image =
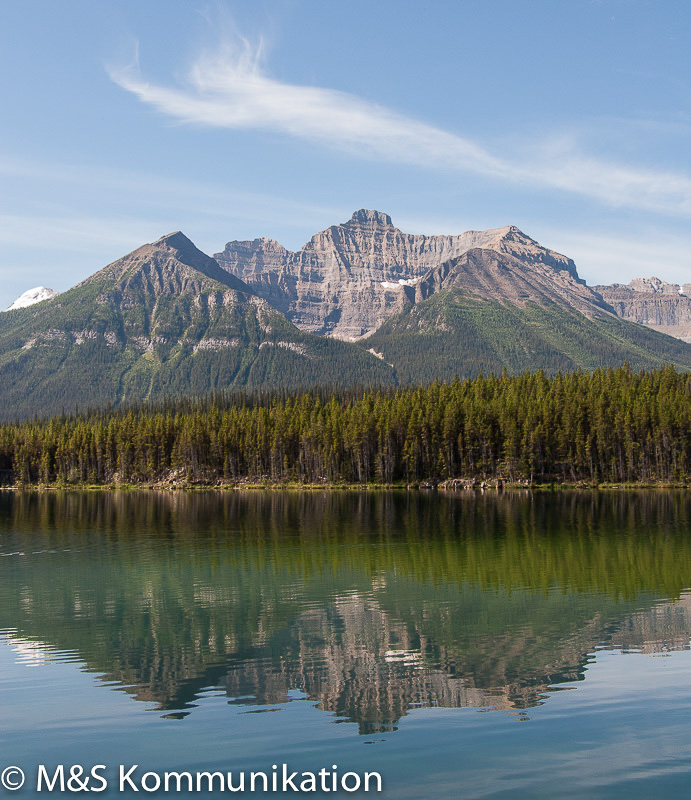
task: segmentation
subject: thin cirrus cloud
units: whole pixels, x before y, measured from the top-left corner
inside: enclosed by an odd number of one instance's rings
[[[691,216],[691,178],[684,174],[623,165],[583,154],[571,143],[546,141],[520,158],[499,157],[472,140],[419,121],[347,93],[331,89],[288,84],[271,78],[262,65],[261,46],[253,47],[245,40],[226,45],[213,55],[203,54],[192,64],[182,85],[171,88],[146,81],[142,76],[137,60],[128,66],[108,69],[114,82],[160,112],[185,123],[239,130],[263,130],[281,133],[360,156],[425,167],[474,173],[512,183],[572,192],[604,202],[610,206],[635,208],[676,216]]]
[[[508,167],[481,147],[463,138],[409,118],[341,91],[282,83],[267,76],[261,66],[261,46],[254,48],[244,39],[222,47],[218,54],[201,56],[190,68],[184,88],[169,88],[152,84],[142,79],[137,59],[128,67],[108,69],[113,81],[159,111],[184,122],[231,129],[255,129],[279,132],[356,154],[425,166],[447,167],[452,162],[461,168],[505,177]]]

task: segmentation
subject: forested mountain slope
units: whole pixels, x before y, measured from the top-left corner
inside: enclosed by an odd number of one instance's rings
[[[223,270],[179,232],[138,249],[101,270],[71,290],[38,305],[0,315],[0,418],[51,414],[91,405],[108,405],[179,394],[203,394],[218,388],[272,386],[300,387],[318,384],[385,384],[393,381],[391,369],[361,349],[338,341],[312,336],[299,330],[237,278]]]
[[[552,276],[512,255],[485,248],[477,248],[431,270],[415,287],[405,287],[406,301],[402,311],[391,317],[373,334],[359,343],[396,368],[398,380],[404,383],[423,383],[436,379],[449,379],[456,375],[467,377],[506,369],[511,373],[542,369],[547,372],[620,366],[628,362],[634,369],[649,369],[671,363],[683,370],[691,369],[691,345],[643,327],[619,319],[595,293],[564,271]]]

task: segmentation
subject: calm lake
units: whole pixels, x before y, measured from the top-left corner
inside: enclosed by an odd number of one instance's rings
[[[691,791],[691,500],[687,492],[440,493],[412,492],[1,492],[0,507],[0,771],[10,764],[25,770],[26,784],[13,797],[46,796],[36,791],[39,764],[52,776],[59,765],[104,766],[108,787],[100,796],[119,796],[118,767],[139,765],[137,773],[175,771],[265,772],[287,763],[291,771],[379,772],[384,790],[366,795],[395,798],[680,797]]]

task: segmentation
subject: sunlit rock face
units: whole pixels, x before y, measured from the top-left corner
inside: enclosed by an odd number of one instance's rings
[[[247,283],[259,295],[268,300],[300,328],[313,333],[354,340],[372,333],[389,317],[400,310],[406,302],[406,289],[411,289],[433,269],[476,248],[488,249],[534,270],[537,283],[566,282],[577,295],[592,294],[578,277],[573,261],[541,246],[513,226],[483,231],[468,231],[462,234],[429,236],[404,233],[394,226],[389,215],[380,212],[362,209],[354,213],[348,222],[333,226],[315,235],[298,252],[291,252],[273,240],[264,238],[248,241],[232,241],[215,257],[221,266]],[[498,287],[493,294],[505,297]],[[592,295],[589,300],[597,303]]]
[[[601,285],[593,287],[620,317],[628,321],[644,325],[658,331],[691,343],[691,283],[680,285],[666,282],[656,277],[649,278],[635,278],[628,284]]]

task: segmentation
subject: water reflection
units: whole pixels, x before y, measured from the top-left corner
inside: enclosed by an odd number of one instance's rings
[[[153,701],[165,716],[184,717],[209,687],[221,687],[231,704],[262,711],[305,695],[337,720],[357,723],[361,734],[392,730],[412,706],[523,710],[542,703],[555,686],[581,681],[592,653],[601,646],[648,653],[688,648],[691,625],[691,549],[687,546],[691,505],[685,492],[429,495],[414,493],[270,493],[195,494],[152,492],[57,493],[1,492],[0,497],[0,629],[26,665],[53,658],[75,659],[140,700]]]

